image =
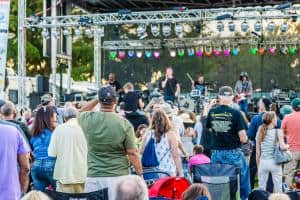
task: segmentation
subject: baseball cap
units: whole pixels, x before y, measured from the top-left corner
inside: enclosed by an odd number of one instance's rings
[[[300,98],[295,98],[291,103],[292,108],[295,110],[298,109],[296,110],[300,110]]]
[[[246,72],[241,72],[240,76],[244,77],[248,77],[248,73]]]
[[[98,97],[100,101],[100,102],[109,104],[113,102],[114,100],[115,102],[116,96],[116,92],[114,88],[112,86],[108,85],[105,85],[101,87],[100,88],[98,91]]]
[[[224,86],[220,88],[219,91],[219,96],[226,97],[232,97],[233,95],[233,89],[229,86]]]
[[[42,96],[41,99],[41,104],[44,105],[48,104],[49,102],[53,100],[53,98],[50,94],[46,94]]]
[[[285,105],[280,108],[280,113],[284,118],[284,116],[289,114],[293,112],[292,108],[293,107],[289,105]]]

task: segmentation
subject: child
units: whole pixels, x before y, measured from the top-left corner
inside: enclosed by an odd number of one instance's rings
[[[148,126],[144,124],[140,124],[142,125],[139,125],[135,133],[136,139],[136,143],[139,150],[140,148],[142,143],[142,139],[144,135],[145,134],[148,127]]]
[[[190,158],[188,165],[188,167],[190,170],[192,166],[197,165],[203,164],[207,164],[211,162],[209,158],[205,155],[203,154],[204,150],[204,147],[201,145],[195,145],[193,149],[193,151],[194,155]]]

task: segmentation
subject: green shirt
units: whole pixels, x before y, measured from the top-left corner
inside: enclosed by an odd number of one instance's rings
[[[126,119],[122,119],[121,117],[114,113],[102,112],[84,112],[79,114],[78,119],[78,123],[82,128],[87,140],[88,148],[88,177],[111,177],[127,175],[129,174],[129,161],[126,153],[126,149],[131,149],[136,148],[134,131],[132,126]]]

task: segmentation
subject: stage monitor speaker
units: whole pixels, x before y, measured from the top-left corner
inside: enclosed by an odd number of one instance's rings
[[[34,92],[30,94],[29,97],[29,106],[31,110],[33,110],[37,108],[37,107],[40,103],[40,95]]]
[[[15,104],[19,103],[18,102],[18,90],[15,90],[9,89],[8,93],[9,101],[13,102]]]
[[[41,75],[37,75],[36,78],[36,90],[38,94],[43,94],[49,92],[49,82],[48,78],[45,78],[47,77]]]

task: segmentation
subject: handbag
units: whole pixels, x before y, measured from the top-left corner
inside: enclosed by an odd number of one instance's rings
[[[144,151],[142,155],[142,163],[143,167],[155,167],[159,166],[159,162],[156,154],[155,147],[155,141],[153,137],[152,136],[152,132],[149,140],[145,147]]]
[[[290,162],[292,159],[292,155],[290,151],[286,150],[282,150],[280,147],[279,141],[278,138],[278,129],[276,129],[276,145],[274,153],[274,158],[276,163],[279,164],[284,164]]]

